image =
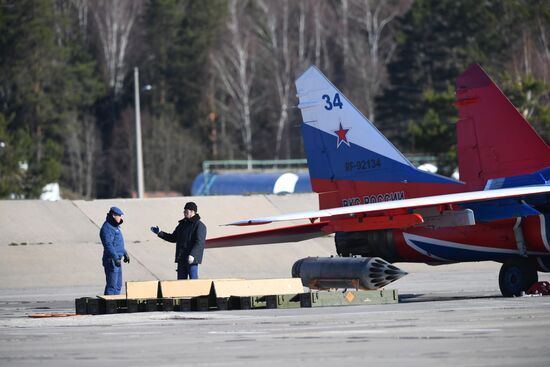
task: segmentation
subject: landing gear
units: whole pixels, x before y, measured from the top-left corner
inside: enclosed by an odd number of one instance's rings
[[[529,260],[524,258],[513,258],[504,262],[499,273],[499,284],[502,295],[506,297],[520,296],[522,292],[527,291],[538,279],[537,267]]]

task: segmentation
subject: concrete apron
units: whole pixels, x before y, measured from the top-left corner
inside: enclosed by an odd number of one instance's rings
[[[290,222],[245,228],[222,225],[232,221],[253,217],[319,208],[316,194],[295,194],[284,196],[267,195],[245,196],[188,197],[149,199],[117,199],[86,201],[79,200],[71,201],[46,202],[37,200],[13,201],[0,201],[0,289],[82,286],[97,286],[101,288],[104,284],[104,274],[101,264],[102,248],[99,237],[99,230],[110,206],[119,206],[125,213],[122,228],[127,250],[131,257],[131,263],[124,265],[124,280],[168,280],[176,278],[174,258],[174,244],[163,241],[150,232],[149,227],[157,225],[166,232],[171,232],[183,216],[183,207],[187,201],[196,201],[202,219],[208,229],[207,238],[292,225]],[[291,265],[298,259],[309,256],[329,256],[335,254],[333,238],[326,237],[293,244],[268,245],[212,249],[207,249],[198,275],[203,278],[273,278],[290,277]]]
[[[46,202],[37,200],[15,201],[0,201],[0,288],[7,293],[42,288],[61,290],[94,289],[99,295],[103,290],[105,282],[101,259],[103,250],[99,237],[99,230],[110,206],[119,206],[125,213],[122,228],[131,263],[124,265],[124,281],[175,280],[174,244],[163,241],[150,232],[150,226],[157,225],[163,230],[171,232],[183,216],[183,207],[187,201],[196,201],[201,216],[208,229],[208,238],[304,223],[300,222],[287,222],[262,226],[242,227],[222,226],[232,221],[253,217],[313,209],[318,209],[317,194],[295,194],[284,196],[267,195],[247,196],[188,197],[150,199],[113,199],[107,200]],[[282,278],[291,276],[291,267],[296,260],[309,256],[335,256],[334,237],[324,237],[298,243],[207,249],[199,272],[200,278]],[[492,262],[464,263],[434,267],[423,264],[395,264],[410,274],[389,286],[402,292],[450,292],[449,278],[458,273],[471,277],[472,281],[464,281],[460,291],[483,291],[498,294],[498,272],[500,264]],[[539,273],[540,280],[550,280],[550,273]]]

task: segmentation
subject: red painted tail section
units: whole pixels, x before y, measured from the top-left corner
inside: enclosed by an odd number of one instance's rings
[[[479,65],[474,64],[458,77],[456,85],[457,105],[460,119],[457,123],[457,142],[460,179],[466,183],[468,190],[474,190],[483,189],[488,179],[528,174],[550,165],[550,149],[542,139]]]

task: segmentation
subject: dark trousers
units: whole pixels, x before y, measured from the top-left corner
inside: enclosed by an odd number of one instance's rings
[[[121,291],[122,285],[122,271],[121,267],[116,267],[113,269],[109,269],[105,266],[104,268],[106,279],[106,284],[104,292],[104,295],[119,295]]]
[[[190,264],[182,262],[178,263],[177,272],[177,278],[178,280],[187,279],[197,279],[199,278],[198,273],[198,264]]]

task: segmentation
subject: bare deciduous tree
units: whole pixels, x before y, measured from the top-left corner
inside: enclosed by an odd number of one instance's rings
[[[289,4],[288,0],[283,0],[280,2],[268,2],[261,0],[258,3],[264,15],[264,20],[267,27],[259,27],[261,36],[260,39],[264,41],[264,46],[268,51],[268,60],[269,70],[272,74],[276,89],[276,95],[279,109],[277,114],[278,116],[276,124],[276,137],[274,158],[279,159],[281,155],[281,147],[283,139],[283,133],[288,123],[291,92],[293,85],[293,77],[291,73],[294,69],[290,46],[289,22],[290,24]]]
[[[335,71],[340,73],[338,77],[343,89],[354,98],[372,120],[374,112],[374,101],[385,75],[385,69],[395,47],[394,33],[389,24],[399,15],[405,13],[412,0],[343,0],[336,4],[322,1],[308,0],[297,2],[286,0],[277,1],[259,0],[255,2],[245,1],[229,1],[226,42],[216,55],[214,63],[220,84],[216,89],[223,90],[222,98],[217,98],[220,109],[219,122],[223,125],[227,120],[227,127],[240,129],[248,159],[253,148],[251,139],[254,128],[254,117],[264,117],[258,121],[273,120],[268,126],[273,129],[273,150],[265,152],[265,156],[271,156],[277,159],[290,154],[283,142],[288,140],[284,135],[289,133],[290,119],[294,117],[291,110],[295,101],[294,81],[308,65],[314,64],[330,76]],[[251,97],[251,91],[256,89],[262,92],[262,97],[271,102],[255,106]],[[254,80],[255,72],[263,77]],[[220,134],[220,141],[225,140],[225,134]],[[252,114],[253,105],[258,108]]]
[[[252,161],[252,126],[253,102],[251,94],[257,59],[254,55],[255,47],[255,36],[250,24],[249,15],[246,11],[247,1],[230,0],[228,4],[229,13],[227,19],[227,39],[215,57],[213,61],[222,84],[222,88],[230,103],[223,100],[219,107],[227,116],[228,121],[241,130],[241,135],[247,160]]]
[[[159,116],[153,116],[147,113],[142,114],[143,130],[144,136],[154,137],[143,140],[145,179],[145,186],[147,191],[173,191],[182,193],[186,192],[181,182],[189,182],[193,180],[194,170],[190,168],[199,166],[203,157],[203,146],[200,141],[195,140],[190,133],[177,124],[172,123],[178,119],[175,111],[171,109]]]
[[[108,84],[114,90],[114,94],[118,95],[122,88],[123,80],[127,71],[126,59],[129,43],[133,28],[143,8],[143,0],[120,0],[116,1],[102,0],[88,1],[90,9],[93,14],[99,37]]]
[[[75,8],[77,12],[79,28],[80,28],[80,32],[82,36],[85,43],[87,42],[87,38],[88,32],[87,34],[88,20],[88,11],[89,9],[88,4],[88,0],[71,0],[71,2]]]
[[[379,93],[387,65],[391,59],[396,46],[395,38],[388,26],[400,15],[404,13],[410,5],[410,0],[393,1],[381,0],[344,0],[342,4],[342,17],[349,17],[351,30],[344,28],[344,32],[350,32],[345,37],[350,44],[347,49],[344,42],[344,59],[350,72],[354,74],[354,78],[347,78],[350,82],[354,81],[355,87],[351,88],[361,96],[364,103],[363,107],[369,119],[374,121],[375,97]]]
[[[70,180],[73,191],[84,198],[89,199],[93,197],[94,193],[95,165],[99,142],[99,133],[93,116],[89,115],[79,121],[76,117],[69,123],[66,136],[66,142]]]

